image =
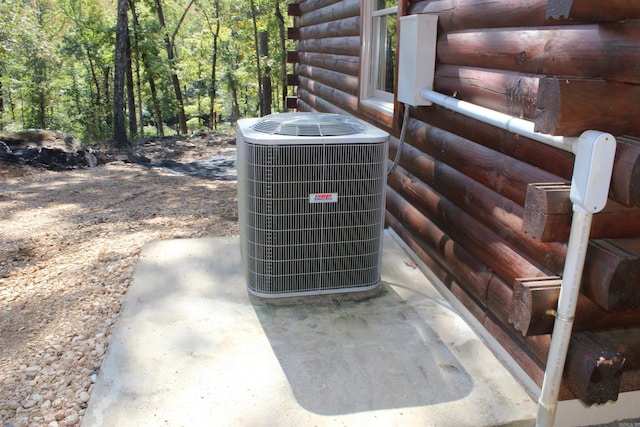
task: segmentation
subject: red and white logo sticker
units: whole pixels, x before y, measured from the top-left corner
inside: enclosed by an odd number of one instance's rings
[[[309,194],[309,203],[336,203],[338,200],[338,193],[313,193]]]

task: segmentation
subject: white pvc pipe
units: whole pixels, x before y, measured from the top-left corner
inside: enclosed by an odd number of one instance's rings
[[[602,196],[605,202],[611,176],[615,149],[615,139],[610,135],[588,130],[582,134],[583,140],[580,144],[580,138],[556,136],[535,132],[533,123],[444,95],[428,89],[423,89],[420,93],[423,98],[448,109],[500,128],[575,154],[577,159],[582,156],[580,164],[574,164],[574,176],[571,194],[573,205],[573,216],[554,328],[541,392],[538,403],[538,412],[536,422],[536,427],[550,427],[554,423],[560,386],[570,340],[589,238],[592,214],[602,208],[584,207],[588,191],[605,191]],[[608,147],[602,152],[607,159],[602,161],[603,165],[600,169],[594,168],[589,164],[584,164],[585,160],[591,161],[594,154],[593,150],[600,138],[613,141],[613,152]],[[583,180],[576,186],[575,169],[587,167],[588,174],[595,173],[604,188],[606,179],[606,188],[586,189],[590,183]],[[577,187],[581,190],[574,193]]]
[[[578,205],[574,203],[572,221],[564,269],[555,322],[541,392],[538,403],[538,411],[536,421],[536,427],[549,427],[553,425],[556,413],[558,397],[576,309],[580,288],[582,275],[589,239],[590,229],[593,215],[583,209]]]
[[[566,151],[572,152],[574,144],[578,138],[557,136],[535,132],[533,122],[528,121],[479,106],[427,89],[422,89],[420,93],[422,97],[438,105],[500,128]]]

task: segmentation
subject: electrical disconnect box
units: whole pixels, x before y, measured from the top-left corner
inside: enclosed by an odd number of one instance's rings
[[[436,52],[437,32],[437,15],[425,14],[417,14],[400,17],[400,36],[398,82],[398,101],[413,106],[428,106],[432,103],[420,96],[421,89],[432,89],[434,76]]]

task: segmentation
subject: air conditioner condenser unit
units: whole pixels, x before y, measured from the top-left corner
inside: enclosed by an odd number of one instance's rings
[[[283,297],[372,290],[379,284],[388,148],[388,134],[366,123],[345,115],[314,113],[283,113],[256,119],[241,119],[237,123],[238,202],[241,249],[245,279],[249,292],[260,297]]]

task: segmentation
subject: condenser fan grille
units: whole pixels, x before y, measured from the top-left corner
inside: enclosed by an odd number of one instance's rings
[[[252,127],[253,130],[264,133],[274,135],[315,137],[353,135],[363,132],[364,128],[360,123],[346,116],[337,114],[309,113],[284,113],[280,114],[273,114],[265,117],[256,122]]]

